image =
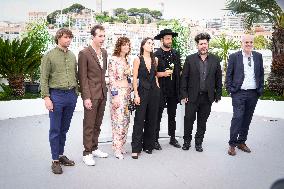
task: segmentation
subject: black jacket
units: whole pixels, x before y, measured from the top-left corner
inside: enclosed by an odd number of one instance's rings
[[[174,78],[175,82],[175,86],[177,97],[176,95],[177,103],[180,102],[181,98],[180,97],[180,83],[181,65],[180,55],[177,50],[172,49],[174,64],[174,68],[172,77]],[[154,54],[158,59],[158,64],[157,71],[160,72],[164,72],[166,69],[166,65],[164,56],[163,51],[160,47]],[[165,83],[166,81],[164,77],[160,77],[159,79],[158,77],[160,87],[163,94],[166,94],[166,90]],[[161,95],[161,97],[163,96],[165,95]]]
[[[197,53],[190,55],[186,58],[183,69],[181,79],[181,99],[188,98],[189,103],[190,102],[195,102],[197,99],[199,93],[200,87],[200,67],[199,63],[200,59],[198,53]],[[222,91],[222,73],[220,63],[220,61],[218,57],[212,54],[209,54],[207,59],[208,63],[207,70],[207,74],[205,80],[206,85],[208,90],[208,96],[211,103],[215,100],[219,100],[221,99]]]

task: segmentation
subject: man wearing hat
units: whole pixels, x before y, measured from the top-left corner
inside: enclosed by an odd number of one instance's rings
[[[160,31],[158,35],[153,38],[161,41],[161,46],[154,54],[158,59],[157,74],[161,90],[160,99],[160,105],[158,115],[158,121],[156,131],[156,137],[154,149],[158,150],[162,149],[158,141],[159,138],[160,124],[164,107],[167,106],[168,122],[168,134],[171,138],[169,143],[177,148],[181,147],[175,137],[176,123],[175,119],[176,115],[177,104],[179,103],[180,99],[179,85],[180,81],[181,65],[180,56],[178,52],[174,49],[172,49],[172,42],[173,38],[179,35],[170,29],[165,29]]]

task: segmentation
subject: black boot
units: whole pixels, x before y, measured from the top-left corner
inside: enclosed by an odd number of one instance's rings
[[[189,149],[191,146],[191,142],[189,141],[184,141],[184,143],[182,149],[185,150],[189,150]]]
[[[158,141],[155,141],[154,145],[154,149],[157,150],[162,150],[161,146]]]
[[[177,148],[181,148],[181,146],[175,138],[176,137],[171,137],[170,140],[169,144],[172,145]]]

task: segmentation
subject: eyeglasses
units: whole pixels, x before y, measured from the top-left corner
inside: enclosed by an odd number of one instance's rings
[[[251,57],[248,57],[248,64],[250,68],[251,66]]]

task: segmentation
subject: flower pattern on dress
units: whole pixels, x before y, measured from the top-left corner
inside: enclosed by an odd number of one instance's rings
[[[120,87],[117,85],[117,81],[127,79],[127,75],[128,76],[125,72],[125,62],[120,58],[113,56],[110,60],[108,66],[109,80],[110,86],[110,90],[114,90],[114,89],[118,90],[118,94],[115,96],[111,96],[110,108],[111,112],[112,132],[112,136],[113,140],[112,145],[113,150],[116,152],[118,151],[123,152],[123,147],[126,142],[126,141],[128,130],[130,119],[130,114],[128,108],[128,104],[130,99],[130,95],[131,89],[129,83],[129,87]],[[113,100],[114,98],[118,98],[118,104],[114,105]]]

